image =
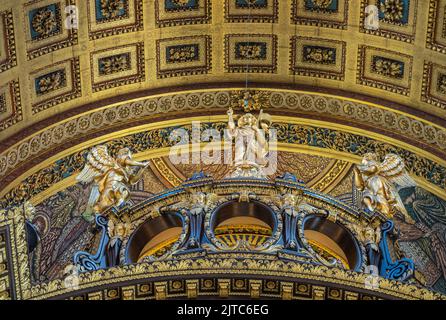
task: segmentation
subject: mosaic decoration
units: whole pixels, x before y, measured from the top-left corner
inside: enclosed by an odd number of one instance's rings
[[[379,16],[380,20],[388,23],[400,25],[402,24],[404,25],[408,24],[409,18],[409,10],[410,0],[379,0]]]
[[[92,40],[110,36],[134,32],[143,30],[143,0],[88,0],[88,7],[87,5],[89,21],[89,39]]]
[[[342,0],[292,0],[292,10],[291,19],[294,24],[316,26],[333,28],[346,29],[348,20],[348,1]]]
[[[395,40],[413,43],[415,39],[417,11],[417,0],[362,0],[360,12],[360,31],[364,33],[380,36]],[[372,5],[377,6],[378,12],[379,28],[375,30],[366,27],[364,24],[367,15],[365,11],[367,6]]]
[[[31,270],[33,277],[33,282],[37,283],[63,277],[65,267],[71,263],[72,257],[76,251],[87,249],[94,239],[94,234],[89,225],[81,216],[88,200],[89,189],[80,185],[75,185],[52,196],[36,207],[35,214],[32,221],[38,230],[41,236],[38,246],[32,255],[31,264]]]
[[[34,216],[32,222],[39,231],[41,238],[38,246],[32,255],[30,266],[33,278],[33,283],[41,283],[63,277],[66,266],[70,264],[74,253],[81,250],[86,251],[94,250],[97,242],[97,236],[90,227],[89,223],[85,221],[82,217],[90,192],[90,187],[77,184],[55,194],[36,206],[36,211]],[[135,204],[146,199],[156,193],[163,191],[165,188],[153,174],[149,169],[142,181],[131,188],[131,203]]]
[[[28,12],[30,24],[31,39],[36,41],[40,40],[56,35],[60,34],[62,30],[62,24],[61,11],[60,4],[54,4],[44,7],[36,8]]]
[[[210,0],[155,0],[155,17],[157,26],[162,27],[192,24],[202,24],[209,23],[211,18],[211,4]]]
[[[336,160],[332,160],[328,158],[292,152],[284,152],[278,151],[277,171],[268,178],[273,179],[278,176],[283,176],[286,172],[291,173],[298,177],[305,182],[308,187],[321,192],[327,192],[334,188],[338,189],[337,183],[347,174],[352,165],[344,161]],[[201,171],[211,176],[216,180],[225,179],[231,172],[231,167],[224,164],[224,159],[222,159],[222,164],[196,164],[173,164],[168,157],[157,158],[152,160],[155,165],[157,174],[163,182],[166,188],[179,186],[184,181],[195,173]],[[350,175],[350,187],[349,191],[351,196],[352,184],[352,180]]]
[[[91,54],[92,78],[92,88],[93,92],[120,86],[141,82],[145,81],[144,43],[140,42],[135,44],[112,48],[94,52]],[[113,52],[112,56],[109,52]]]
[[[74,59],[60,62],[52,66],[43,68],[32,73],[30,77],[34,87],[32,96],[33,98],[33,102],[32,109],[33,113],[38,113],[55,105],[61,103],[77,98],[81,96],[80,75],[79,59]]]
[[[290,66],[290,70],[293,74],[306,76],[326,78],[338,80],[343,80],[345,75],[345,62],[346,42],[307,37],[300,37],[296,36],[291,38]]]
[[[441,66],[437,64],[430,62],[425,62],[424,66],[422,86],[422,92],[421,97],[424,102],[428,103],[437,107],[443,110],[446,110],[446,66]]]
[[[429,4],[428,15],[428,27],[427,32],[426,47],[433,50],[443,53],[446,53],[446,0],[430,0]]]
[[[208,73],[211,69],[211,36],[193,36],[191,37],[182,37],[159,40],[157,42],[157,74],[158,78],[173,77],[171,76],[201,74]]]
[[[277,38],[275,35],[255,34],[233,34],[225,36],[225,68],[227,72],[234,72],[271,73],[275,73],[277,69]]]
[[[395,223],[401,231],[400,232],[399,242],[401,249],[408,257],[413,259],[417,270],[423,274],[424,280],[426,286],[440,292],[446,292],[446,262],[443,258],[446,251],[446,243],[445,239],[446,229],[446,201],[441,199],[421,188],[417,187],[412,187],[401,190],[400,194],[408,214],[408,217],[398,215],[395,219]],[[413,222],[408,221],[410,217]]]
[[[361,46],[359,49],[358,60],[358,68],[360,71],[357,77],[357,82],[363,85],[370,86],[402,95],[409,96],[412,76],[412,57],[396,52],[365,46]]]
[[[14,80],[1,87],[0,88],[0,110],[1,108],[0,117],[0,132],[12,126],[18,122],[23,120],[23,115],[19,84],[19,80]]]
[[[228,108],[232,103],[231,97],[235,91],[220,90],[222,91],[195,92],[187,94],[174,94],[163,97],[156,97],[130,103],[119,104],[106,109],[93,111],[83,116],[64,121],[59,126],[48,128],[5,151],[0,156],[0,175],[2,179],[18,168],[30,169],[29,161],[38,154],[47,153],[51,150],[62,150],[65,144],[74,138],[81,139],[85,136],[111,126],[130,125],[141,118],[152,119],[157,114],[164,114],[168,112],[181,112],[186,113],[192,110],[200,110],[208,112],[215,108]],[[267,90],[256,90],[253,95],[260,94],[265,97],[263,101],[265,108],[270,108],[298,112],[302,114],[309,113],[322,114],[372,128],[380,128],[392,132],[397,136],[407,138],[410,145],[413,140],[421,142],[429,149],[444,152],[446,148],[446,130],[432,125],[422,120],[398,113],[389,109],[385,110],[372,105],[315,94],[310,94],[294,92],[275,92]]]
[[[272,23],[277,22],[278,18],[278,0],[225,0],[225,18],[227,22],[241,22],[245,23],[250,22],[265,22]]]
[[[0,12],[0,38],[5,40],[0,42],[0,73],[1,73],[17,65],[16,48],[15,42],[14,25],[13,15],[11,10]]]
[[[65,15],[65,7],[71,5],[75,5],[75,0],[42,0],[30,2],[24,6],[26,20],[25,27],[27,43],[27,55],[28,59],[33,59],[38,57],[60,49],[78,44],[78,38],[77,29],[74,28],[70,29],[64,27]]]

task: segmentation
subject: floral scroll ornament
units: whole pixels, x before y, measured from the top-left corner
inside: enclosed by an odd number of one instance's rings
[[[55,72],[51,74],[41,78],[38,82],[38,93],[40,94],[44,94],[58,89],[65,86],[66,84],[66,80],[63,72],[59,71],[60,72]]]
[[[438,91],[443,94],[446,94],[446,74],[440,74],[438,80]]]
[[[100,59],[100,73],[104,75],[109,75],[115,73],[124,71],[129,69],[130,67],[130,58],[128,54],[124,54],[120,55],[117,55]]]
[[[402,75],[403,70],[402,69],[402,64],[397,62],[398,61],[392,61],[384,59],[376,59],[373,64],[373,68],[376,73],[386,76],[396,78],[400,78]]]
[[[32,21],[32,26],[34,30],[38,33],[43,36],[48,36],[54,31],[57,26],[56,18],[54,12],[48,8],[44,8],[40,10],[33,16]]]
[[[334,50],[329,48],[306,48],[305,59],[306,61],[316,63],[327,64],[331,64],[335,62],[334,59]]]

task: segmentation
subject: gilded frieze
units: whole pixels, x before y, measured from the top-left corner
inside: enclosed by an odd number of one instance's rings
[[[92,89],[94,92],[103,90],[105,88],[111,88],[145,81],[144,54],[144,43],[140,42],[135,44],[111,48],[91,53],[90,60],[91,61]]]

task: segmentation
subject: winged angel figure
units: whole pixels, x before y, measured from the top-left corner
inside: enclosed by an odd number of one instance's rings
[[[369,153],[363,156],[362,163],[354,168],[354,182],[356,187],[362,194],[362,204],[371,212],[377,211],[391,219],[396,212],[400,212],[406,214],[405,208],[399,195],[398,191],[403,188],[417,185],[407,172],[403,161],[397,154],[389,154],[385,156],[384,161],[380,163],[375,153]]]
[[[133,160],[131,151],[127,148],[123,148],[118,151],[116,158],[111,157],[105,144],[92,148],[87,157],[86,165],[76,179],[81,182],[85,183],[89,183],[93,182],[93,187],[91,191],[86,210],[84,216],[87,220],[91,220],[94,214],[99,213],[112,206],[121,207],[125,204],[130,195],[129,185],[135,184],[141,178],[145,168],[148,166],[149,162],[139,162]]]

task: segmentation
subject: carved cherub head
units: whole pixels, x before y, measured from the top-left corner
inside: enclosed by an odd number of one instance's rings
[[[363,231],[363,233],[365,240],[375,242],[375,229],[370,226],[366,226]]]
[[[129,220],[130,219],[124,219],[124,221],[114,221],[113,219],[109,219],[108,224],[108,232],[109,236],[113,238],[114,237],[122,239],[126,237],[130,234],[131,228],[131,224]]]
[[[191,196],[192,204],[205,205],[206,199],[206,194],[202,192],[195,192],[194,194],[193,192]]]
[[[296,193],[288,192],[279,197],[281,198],[281,203],[283,207],[293,207],[297,206],[301,203],[302,199],[302,197],[300,193]]]

